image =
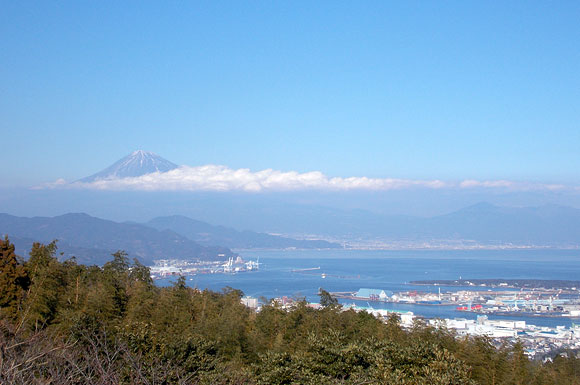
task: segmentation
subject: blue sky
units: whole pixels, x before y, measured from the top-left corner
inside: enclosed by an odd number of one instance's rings
[[[360,177],[458,181],[468,179],[503,180],[580,185],[580,27],[580,3],[576,1],[452,2],[150,2],[63,1],[59,2],[4,2],[0,18],[0,132],[3,144],[0,159],[3,169],[2,185],[29,185],[61,179],[72,180],[92,174],[138,148],[153,151],[178,164],[194,166],[212,164],[257,171],[269,168],[284,171],[320,171],[330,177]]]

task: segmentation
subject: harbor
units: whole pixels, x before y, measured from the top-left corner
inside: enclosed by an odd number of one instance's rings
[[[315,303],[320,286],[330,292],[355,293],[361,288],[376,288],[384,290],[386,294],[400,294],[399,302],[384,302],[367,299],[338,298],[341,304],[355,303],[360,306],[367,306],[367,301],[376,309],[385,308],[410,312],[430,318],[452,319],[457,318],[475,319],[484,312],[457,310],[461,306],[468,306],[472,297],[472,310],[480,301],[475,297],[476,291],[486,295],[491,290],[513,296],[519,289],[503,287],[416,285],[410,282],[425,278],[442,279],[457,279],[477,272],[480,277],[503,277],[508,280],[516,277],[529,276],[549,280],[553,277],[574,281],[580,275],[579,252],[568,256],[568,252],[508,251],[496,251],[488,255],[495,260],[489,261],[484,258],[488,252],[464,251],[450,251],[443,253],[430,251],[404,252],[382,251],[319,250],[262,251],[244,251],[242,255],[244,261],[259,261],[259,269],[235,272],[235,267],[244,268],[242,264],[232,264],[234,273],[225,273],[227,260],[206,265],[191,265],[195,270],[188,272],[190,285],[200,288],[221,291],[225,286],[242,290],[247,296],[272,298],[281,297],[302,298]],[[577,319],[572,317],[537,317],[520,312],[515,316],[487,314],[490,318],[524,320],[531,324],[553,327],[560,325],[568,327]],[[173,284],[179,274],[187,266],[178,266],[174,263],[168,263],[162,277],[156,269],[151,270],[157,274],[156,283],[161,286]],[[455,302],[446,302],[446,292],[471,292],[462,299]],[[302,273],[294,270],[318,268]],[[442,296],[439,302],[439,289]],[[562,293],[560,299],[566,294]]]
[[[578,300],[578,290],[571,288],[522,288],[503,281],[525,274],[539,276],[547,282],[555,275],[571,281],[580,274],[577,256],[560,258],[557,264],[553,263],[553,255],[550,251],[550,259],[535,258],[533,252],[526,252],[524,258],[514,260],[511,253],[505,253],[491,263],[478,258],[464,259],[475,252],[446,253],[444,259],[428,257],[432,252],[417,252],[411,257],[400,258],[399,253],[383,252],[377,257],[375,252],[356,252],[361,257],[348,259],[340,256],[351,255],[352,251],[261,251],[257,253],[246,252],[243,262],[252,261],[258,263],[258,270],[235,270],[246,266],[236,259],[188,266],[197,269],[188,272],[196,274],[188,280],[188,284],[201,289],[207,288],[218,291],[225,287],[233,287],[243,291],[245,305],[259,310],[264,298],[275,299],[282,308],[294,306],[298,301],[306,301],[309,307],[317,308],[319,287],[337,296],[342,309],[368,312],[385,321],[393,314],[399,316],[402,327],[413,327],[414,322],[424,322],[433,327],[444,327],[461,338],[467,336],[483,336],[491,338],[497,346],[516,341],[522,342],[529,357],[540,358],[552,351],[566,348],[579,349],[578,340],[580,319],[576,318],[573,312]],[[457,282],[462,285],[424,284],[414,283],[419,278],[431,275],[438,278],[459,277],[474,270],[485,276],[502,276],[507,277],[496,284]],[[172,262],[167,264],[165,276],[156,281],[161,285],[170,285],[181,271],[186,271],[188,265],[180,265]],[[525,309],[533,306],[539,307],[538,316]],[[213,273],[203,273],[204,269],[210,269]]]
[[[437,293],[413,290],[394,293],[388,290],[367,288],[361,288],[357,291],[349,292],[335,292],[331,294],[337,298],[373,302],[396,303],[431,306],[456,306],[456,311],[473,312],[503,316],[523,315],[535,317],[557,317],[580,318],[580,291],[575,288],[566,290],[545,289],[541,288],[513,290],[471,290],[441,291],[440,286]]]
[[[154,265],[150,267],[150,272],[152,279],[156,280],[173,277],[182,276],[189,277],[191,276],[213,274],[234,274],[254,271],[258,271],[260,266],[259,257],[254,261],[250,260],[247,261],[238,256],[237,258],[230,257],[227,261],[206,261],[200,260],[196,261],[175,259],[167,260],[169,259],[156,260]]]

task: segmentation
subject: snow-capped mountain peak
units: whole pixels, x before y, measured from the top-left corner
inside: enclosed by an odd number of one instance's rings
[[[97,173],[79,180],[81,182],[89,183],[99,180],[114,179],[130,177],[136,177],[155,172],[166,172],[174,169],[179,166],[167,160],[152,152],[137,150],[116,162],[107,168]]]

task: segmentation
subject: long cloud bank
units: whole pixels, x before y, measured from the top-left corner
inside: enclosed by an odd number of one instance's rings
[[[422,180],[387,178],[349,177],[329,177],[318,171],[302,173],[294,171],[285,172],[270,169],[254,172],[248,169],[232,169],[225,166],[213,165],[207,165],[196,167],[183,166],[165,173],[158,172],[136,177],[103,179],[88,183],[80,182],[68,183],[62,179],[38,188],[67,188],[123,191],[124,190],[157,191],[239,191],[254,192],[277,191],[319,190],[336,191],[363,190],[385,191],[415,188],[438,189],[450,188],[471,189],[477,188],[519,191],[544,190],[551,191],[568,189],[563,185],[517,182],[501,180],[489,181],[466,180],[461,182],[446,182],[439,180]]]

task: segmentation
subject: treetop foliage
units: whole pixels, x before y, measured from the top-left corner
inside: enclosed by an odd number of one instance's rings
[[[394,315],[384,322],[365,312],[345,311],[327,291],[320,289],[322,307],[318,310],[308,307],[305,301],[299,301],[292,310],[283,309],[274,301],[268,301],[257,314],[241,304],[242,292],[231,288],[218,292],[189,288],[182,276],[170,287],[157,287],[151,279],[148,268],[119,250],[104,267],[79,265],[75,260],[58,261],[56,241],[45,245],[34,243],[27,263],[14,254],[14,246],[5,238],[0,243],[0,383],[13,384],[342,384],[431,384],[439,385],[504,384],[579,384],[580,362],[572,353],[545,364],[529,361],[518,344],[497,349],[485,338],[457,338],[448,330],[431,328],[418,321],[411,330],[401,330],[399,317]]]

